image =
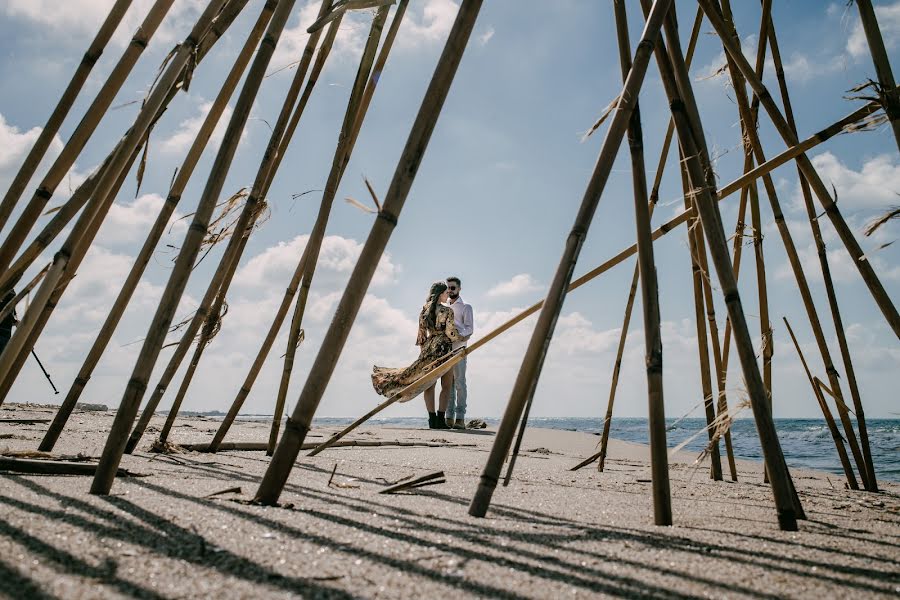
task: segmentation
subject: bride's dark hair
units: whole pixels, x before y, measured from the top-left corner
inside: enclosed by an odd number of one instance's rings
[[[420,317],[424,316],[425,321],[430,330],[436,328],[436,315],[437,307],[440,301],[440,297],[443,292],[447,290],[448,286],[444,281],[433,282],[430,289],[428,298],[425,305],[422,310]]]

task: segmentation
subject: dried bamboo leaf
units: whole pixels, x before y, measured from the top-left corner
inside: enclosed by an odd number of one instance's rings
[[[366,213],[372,214],[376,214],[378,212],[370,207],[365,205],[358,201],[350,197],[345,198],[345,202],[353,206]]]
[[[867,238],[870,236],[882,226],[888,222],[896,218],[900,218],[900,206],[892,206],[889,210],[866,225],[864,230],[864,234]],[[882,248],[886,246],[890,244],[884,244]]]

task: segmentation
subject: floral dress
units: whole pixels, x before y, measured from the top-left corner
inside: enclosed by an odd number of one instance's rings
[[[441,364],[452,352],[452,342],[459,341],[461,337],[454,322],[453,310],[440,304],[436,311],[434,329],[430,328],[426,322],[425,316],[427,309],[427,304],[419,318],[419,326],[416,343],[420,348],[420,355],[412,364],[404,368],[391,368],[375,366],[371,375],[373,386],[380,395],[389,396],[414,382]]]

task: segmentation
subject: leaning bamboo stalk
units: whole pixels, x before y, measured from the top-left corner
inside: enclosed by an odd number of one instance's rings
[[[276,45],[294,4],[294,0],[282,0],[276,8],[244,84],[193,219],[154,317],[118,410],[100,460],[100,467],[92,484],[91,493],[108,495],[113,481],[110,475],[119,464],[128,436],[150,376],[206,233],[210,217],[220,194],[253,103]]]
[[[869,443],[864,410],[850,353],[828,261],[827,254],[815,211],[810,188],[806,179],[800,171],[799,176],[802,194],[818,255],[827,296],[849,389],[854,406],[859,434],[859,440],[867,474],[868,491],[878,491],[877,482]],[[797,130],[773,22],[769,31],[768,41],[772,49],[772,55],[787,122],[791,130],[796,134]],[[899,121],[893,121],[896,135]]]
[[[330,173],[327,179],[319,211],[301,258],[305,267],[288,336],[282,372],[269,439],[268,455],[274,453],[294,361],[307,300],[334,199],[357,139],[358,133],[368,108],[365,96],[366,89],[373,90],[381,71],[373,73],[377,49],[388,13],[389,5],[379,8],[373,21],[354,84],[342,126]],[[379,57],[386,61],[391,44],[386,42]],[[395,36],[400,21],[395,18],[392,29]]]
[[[592,175],[589,181],[550,288],[528,346],[477,489],[469,508],[469,514],[478,517],[485,516],[497,483],[502,464],[509,450],[515,430],[530,395],[534,390],[571,278],[579,254],[620,146],[625,135],[643,82],[654,45],[658,40],[663,19],[672,4],[672,0],[656,0],[647,21],[617,107],[610,124]],[[651,454],[653,458],[654,516],[656,524],[671,524],[671,508],[667,473],[665,461],[661,464],[655,459],[660,456],[656,432],[661,429],[655,423],[651,425]],[[662,455],[665,459],[664,423],[662,423],[663,444]],[[661,407],[651,414],[657,416],[662,413]]]
[[[183,380],[159,437],[159,442],[165,442],[176,417],[199,362],[220,317],[221,309],[252,229],[262,207],[260,203],[274,174],[270,169],[282,144],[285,150],[290,140],[282,140],[288,119],[300,92],[320,35],[314,33],[307,41],[300,63],[283,102],[282,107],[257,171],[253,185],[234,227],[235,234],[229,241],[227,247],[200,303],[169,361],[125,447],[125,452],[130,453],[135,448],[192,343],[200,331],[200,336],[192,360]],[[325,14],[331,2],[326,0],[320,6],[320,14]]]
[[[15,206],[37,169],[46,152],[69,112],[94,66],[99,59],[109,41],[131,4],[133,0],[116,0],[74,73],[58,102],[13,180],[0,203],[0,232],[4,228]]]
[[[632,165],[633,193],[645,339],[645,364],[647,380],[652,483],[656,524],[671,524],[671,518],[665,424],[663,385],[663,356],[658,286],[651,233],[651,218],[648,199],[639,106],[636,99],[627,132]],[[624,0],[614,2],[618,33],[620,61],[623,83],[630,77],[633,67],[630,57],[631,51]],[[698,13],[696,30],[702,17]],[[649,63],[650,52],[646,56]]]
[[[900,99],[895,89],[896,85],[882,36],[871,0],[856,0],[863,28],[872,57],[878,81],[881,87],[881,93],[886,113],[890,121],[898,148],[900,148]]]
[[[510,319],[466,347],[467,356],[487,344],[540,310],[544,301],[540,301]],[[572,282],[567,289],[569,293],[588,283],[636,254],[636,243],[623,250]],[[816,139],[827,140],[848,125],[854,123],[878,110],[877,105],[870,104],[822,131],[824,135],[816,134],[809,140]],[[398,401],[395,398],[389,398],[372,409],[338,434],[339,439]],[[651,237],[654,241],[665,235],[679,225],[685,223],[693,213],[684,212],[654,230]],[[800,150],[793,148],[753,170],[753,174],[758,177],[773,170],[788,160],[784,156],[791,153],[798,154]],[[748,182],[755,180],[746,174],[722,188],[718,194],[718,201],[722,200]],[[237,411],[235,410],[227,415],[233,421]],[[591,457],[591,462],[599,457],[599,453]],[[325,448],[318,447],[316,453]],[[738,271],[733,265],[732,270]]]
[[[51,264],[48,264],[35,275],[30,282],[15,295],[4,307],[0,313],[0,322],[3,322],[15,309],[18,303],[29,294],[34,287],[40,282],[49,270]]]
[[[624,313],[622,330],[620,334],[610,387],[600,444],[600,451],[581,467],[598,458],[598,471],[604,471],[614,404],[626,341],[638,285],[639,271],[639,266],[636,262]],[[654,182],[649,197],[649,213],[651,220],[658,202],[659,190],[674,132],[674,122],[670,117],[657,166]],[[689,66],[692,61],[702,22],[702,11],[698,8],[686,54],[686,60]]]
[[[43,310],[39,311],[34,318],[34,323],[27,334],[20,350],[14,358],[5,377],[0,378],[0,405],[4,402],[22,367],[30,354],[54,310],[68,286],[74,278],[70,277],[63,277],[47,299]],[[139,153],[136,149],[126,166],[119,175],[110,193],[113,197],[117,195]],[[86,253],[75,254],[66,266],[67,270],[76,273]],[[99,223],[93,223],[86,235],[93,236],[99,227]]]
[[[254,499],[261,504],[275,504],[283,489],[328,382],[332,374],[378,263],[405,202],[422,159],[482,4],[482,0],[463,0],[407,142],[402,153],[381,209],[355,267],[300,396]]]
[[[821,409],[830,433],[833,439],[839,458],[850,488],[854,490],[859,490],[858,483],[856,479],[840,434],[838,430],[831,412],[826,403],[821,391],[814,380],[799,344],[789,323],[785,317],[783,317],[787,329],[792,340],[810,384]]]
[[[54,192],[72,166],[93,133],[129,74],[175,0],[156,0],[120,59],[115,66],[71,136],[25,207],[0,248],[0,273],[5,271]]]
[[[776,189],[770,174],[762,178],[777,227],[784,246],[822,357],[823,362],[832,387],[842,398],[838,376],[831,357],[813,298],[794,242],[781,208]],[[846,407],[841,399],[838,403],[838,409],[844,429],[862,480],[866,482],[865,464],[856,440]],[[756,129],[748,127],[744,130],[750,146],[753,150],[757,162],[761,164],[765,162],[765,157]],[[751,122],[746,94],[739,91],[735,96],[742,119]],[[732,57],[727,55],[729,66],[735,81],[735,90],[742,90],[744,80]],[[754,223],[754,229],[762,228],[757,214]]]
[[[260,40],[277,2],[272,0],[266,3],[205,118],[171,186],[166,199],[113,305],[51,425],[38,448],[43,451],[51,451],[112,337],[131,298],[176,208],[201,156]]]
[[[801,154],[795,158],[798,163],[856,266],[880,310],[896,335],[900,338],[900,315],[883,286],[824,183],[806,154]],[[711,0],[698,0],[714,28],[717,32],[726,51],[760,100],[780,135],[788,146],[795,146],[798,142],[797,137],[791,130],[784,117],[760,79],[755,74],[752,68],[744,57],[740,48],[729,35],[727,25],[719,14],[717,8]]]
[[[692,184],[701,186],[695,190],[694,204],[699,213],[713,263],[733,326],[733,334],[754,415],[766,466],[770,473],[773,493],[780,528],[784,530],[797,530],[798,507],[795,502],[791,480],[772,418],[738,289],[734,277],[721,217],[713,195],[715,183],[691,82],[681,54],[673,8],[664,25],[669,51],[661,42],[657,47],[657,61],[676,124]],[[646,8],[647,0],[641,0]]]
[[[99,179],[105,175],[105,169],[120,150],[128,135],[130,128],[109,154],[105,160],[59,209],[36,237],[16,259],[8,269],[0,272],[0,291],[11,287],[31,265],[36,258],[45,250],[91,197]],[[176,85],[171,88],[148,129],[149,132],[165,112],[169,104],[180,90],[187,91],[193,72],[206,55],[233,22],[249,0],[228,0],[227,4],[216,18],[209,30],[203,37],[197,50],[189,62],[185,65]],[[272,4],[277,0],[268,0],[266,4]]]
[[[210,452],[216,452],[247,398],[275,341],[298,288],[305,269],[305,263],[302,259],[297,265],[271,325],[243,383],[210,443]],[[284,136],[292,136],[298,124],[303,111],[327,59],[336,36],[341,19],[333,21],[319,49],[305,89],[286,131]],[[285,153],[280,151],[272,168],[277,170]]]
[[[716,411],[712,386],[712,374],[709,361],[709,341],[704,312],[704,287],[703,278],[710,275],[700,265],[700,246],[698,240],[700,229],[699,217],[694,217],[688,224],[687,230],[691,269],[694,304],[694,316],[697,335],[701,386],[709,439],[710,459],[710,477],[717,482],[723,480],[719,443],[715,431]],[[693,207],[692,190],[699,185],[691,182],[684,168],[681,168],[685,210],[691,212]],[[683,156],[680,162],[684,162]]]

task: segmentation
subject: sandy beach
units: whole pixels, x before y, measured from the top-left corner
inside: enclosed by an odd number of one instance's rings
[[[675,527],[653,526],[647,447],[614,440],[604,473],[593,465],[573,473],[568,469],[595,450],[599,437],[582,433],[530,428],[510,487],[499,487],[486,519],[471,518],[466,512],[494,434],[490,429],[463,432],[363,426],[349,440],[423,442],[431,446],[334,447],[313,458],[300,456],[278,508],[248,505],[268,461],[263,452],[152,454],[147,451],[161,420],[156,419],[135,455],[125,457],[121,466],[146,477],[118,478],[109,497],[89,496],[90,477],[0,474],[0,592],[11,598],[94,598],[467,597],[554,598],[584,596],[671,598],[729,597],[776,598],[895,597],[900,593],[900,484],[883,483],[880,494],[847,491],[838,475],[794,470],[794,480],[808,517],[797,532],[779,532],[770,495],[758,463],[739,461],[739,482],[713,482],[689,453],[670,457]],[[113,416],[112,412],[76,412],[54,452],[98,457]],[[0,423],[0,450],[34,450],[48,425]],[[219,422],[205,417],[185,417],[176,423],[171,442],[208,442]],[[446,483],[391,495],[378,494],[390,482],[439,470],[445,473]],[[238,422],[227,440],[261,442],[268,438],[268,423]],[[45,419],[53,416],[51,408],[9,405],[0,410],[1,419]],[[315,429],[308,441],[324,440],[334,429]]]

